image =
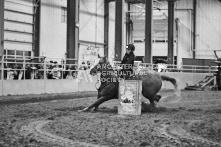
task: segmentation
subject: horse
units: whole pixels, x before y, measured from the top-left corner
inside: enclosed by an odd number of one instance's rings
[[[110,63],[107,59],[107,57],[100,57],[98,63],[90,70],[90,74],[93,76],[99,73],[100,71],[100,79],[101,83],[99,88],[98,89],[98,94],[97,99],[94,103],[80,111],[78,112],[82,112],[90,110],[94,107],[94,112],[98,108],[100,104],[104,103],[106,101],[113,99],[118,99],[119,77],[115,70],[112,67]],[[142,94],[145,98],[149,99],[151,107],[155,107],[156,103],[160,100],[161,96],[156,94],[160,91],[160,90],[162,86],[162,81],[167,81],[171,82],[174,86],[175,90],[175,94],[179,96],[180,92],[177,80],[168,76],[159,74],[153,70],[148,68],[144,68],[146,69],[140,69],[133,79],[140,80],[142,80]]]

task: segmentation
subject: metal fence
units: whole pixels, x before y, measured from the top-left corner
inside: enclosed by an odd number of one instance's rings
[[[165,64],[155,64],[145,63],[141,63],[137,62],[139,63],[135,63],[135,68],[145,68],[143,69],[148,68],[154,70],[158,72],[178,72],[195,73],[213,73],[217,72],[217,70],[218,66],[205,66],[189,65],[183,65],[177,66],[179,65]],[[114,65],[115,68],[117,68],[117,66],[121,66],[120,63],[121,62],[115,62]]]
[[[71,79],[76,77],[77,73],[80,69],[78,62],[77,64],[77,59],[67,59],[69,58],[63,59],[59,59],[43,57],[37,57],[23,56],[14,58],[14,56],[6,55],[8,56],[3,56],[1,62],[1,79],[4,80],[29,80],[38,79],[63,79],[67,78]]]
[[[56,58],[38,57],[24,56],[18,57],[20,56],[13,57],[15,56],[6,55],[8,56],[3,56],[1,62],[1,80],[20,80],[47,79],[74,79],[76,78],[79,71],[80,70],[87,70],[91,68],[91,67],[94,63],[94,61],[85,62],[86,64],[82,65],[84,64],[78,63],[78,59],[72,59],[64,58],[66,59]],[[198,73],[215,73],[217,70],[217,66],[204,66],[182,65],[180,66],[168,64],[155,64],[135,62],[135,68],[149,68],[154,70],[158,72],[175,72]],[[114,69],[118,67],[119,66],[121,66],[119,61],[114,61],[112,65]]]

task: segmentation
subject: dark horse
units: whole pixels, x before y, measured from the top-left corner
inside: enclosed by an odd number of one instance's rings
[[[92,104],[88,107],[87,107],[80,111],[84,111],[91,110],[93,107],[95,111],[101,103],[113,99],[118,99],[118,86],[119,86],[117,74],[116,73],[111,66],[106,57],[102,57],[101,59],[100,57],[99,63],[96,65],[90,70],[90,74],[93,75],[97,74],[99,71],[101,74],[100,78],[101,84],[98,90],[98,97],[97,101]],[[135,79],[142,80],[142,94],[145,98],[149,99],[151,106],[155,107],[155,102],[158,102],[161,97],[161,96],[157,94],[161,88],[163,80],[171,82],[174,85],[176,94],[180,94],[179,93],[178,85],[176,79],[163,75],[161,75],[150,69],[145,68],[139,71],[138,74],[135,74]]]

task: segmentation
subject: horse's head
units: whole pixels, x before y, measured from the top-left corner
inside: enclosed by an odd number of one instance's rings
[[[96,73],[101,72],[105,70],[105,71],[109,69],[110,68],[111,68],[108,60],[106,56],[102,57],[98,56],[98,61],[96,61],[94,67],[90,70],[90,74],[93,75],[98,74]]]

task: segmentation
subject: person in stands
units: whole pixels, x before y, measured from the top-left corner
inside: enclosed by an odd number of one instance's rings
[[[127,79],[131,79],[133,75],[133,67],[135,58],[134,49],[135,51],[135,46],[132,44],[128,44],[126,47],[126,52],[121,63],[122,65],[122,70],[123,78]]]

